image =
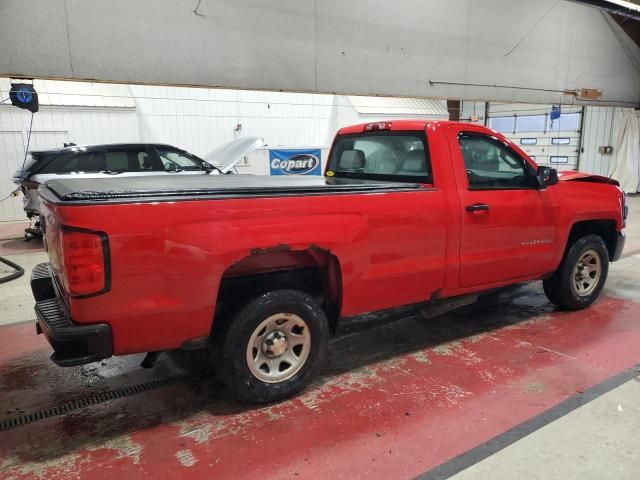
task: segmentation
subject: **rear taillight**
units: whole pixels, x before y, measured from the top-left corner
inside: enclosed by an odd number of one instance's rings
[[[61,230],[62,262],[62,276],[68,294],[73,297],[91,296],[106,292],[109,288],[109,257],[107,237],[105,233],[88,231],[64,226]]]

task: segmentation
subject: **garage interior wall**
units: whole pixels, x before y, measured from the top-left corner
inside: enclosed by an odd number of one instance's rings
[[[406,98],[371,97],[198,88],[112,84],[43,80],[35,79],[34,86],[39,93],[40,110],[34,117],[30,151],[60,147],[66,142],[89,144],[128,142],[155,142],[172,144],[202,157],[222,144],[240,136],[256,136],[264,139],[267,147],[253,153],[237,167],[240,173],[269,174],[268,148],[320,148],[324,164],[332,138],[340,127],[356,123],[402,118],[448,119],[446,101]],[[0,105],[0,157],[5,159],[0,167],[0,199],[16,188],[10,179],[22,165],[31,113],[8,104]],[[0,221],[23,219],[20,196],[0,203]],[[9,78],[0,78],[0,98],[7,98],[10,84]]]

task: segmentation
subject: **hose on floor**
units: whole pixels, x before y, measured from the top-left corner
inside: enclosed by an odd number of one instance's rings
[[[0,278],[0,284],[8,282],[16,279],[21,277],[25,272],[23,268],[17,264],[3,257],[0,257],[0,262],[1,262],[9,266],[15,270],[15,272],[8,275]]]

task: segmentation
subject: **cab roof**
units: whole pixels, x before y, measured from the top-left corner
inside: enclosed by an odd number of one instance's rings
[[[377,124],[390,124],[390,127],[383,129],[389,131],[412,131],[410,130],[420,131],[424,130],[429,126],[434,126],[465,125],[469,125],[469,122],[464,122],[444,120],[430,120],[408,119],[401,119],[399,120],[391,120],[375,122],[370,122],[358,124],[341,128],[338,132],[337,135],[360,133],[364,133],[366,125]]]

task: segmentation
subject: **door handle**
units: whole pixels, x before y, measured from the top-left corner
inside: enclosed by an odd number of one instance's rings
[[[468,212],[485,211],[489,211],[490,207],[486,204],[477,203],[475,204],[466,206],[465,209]]]

